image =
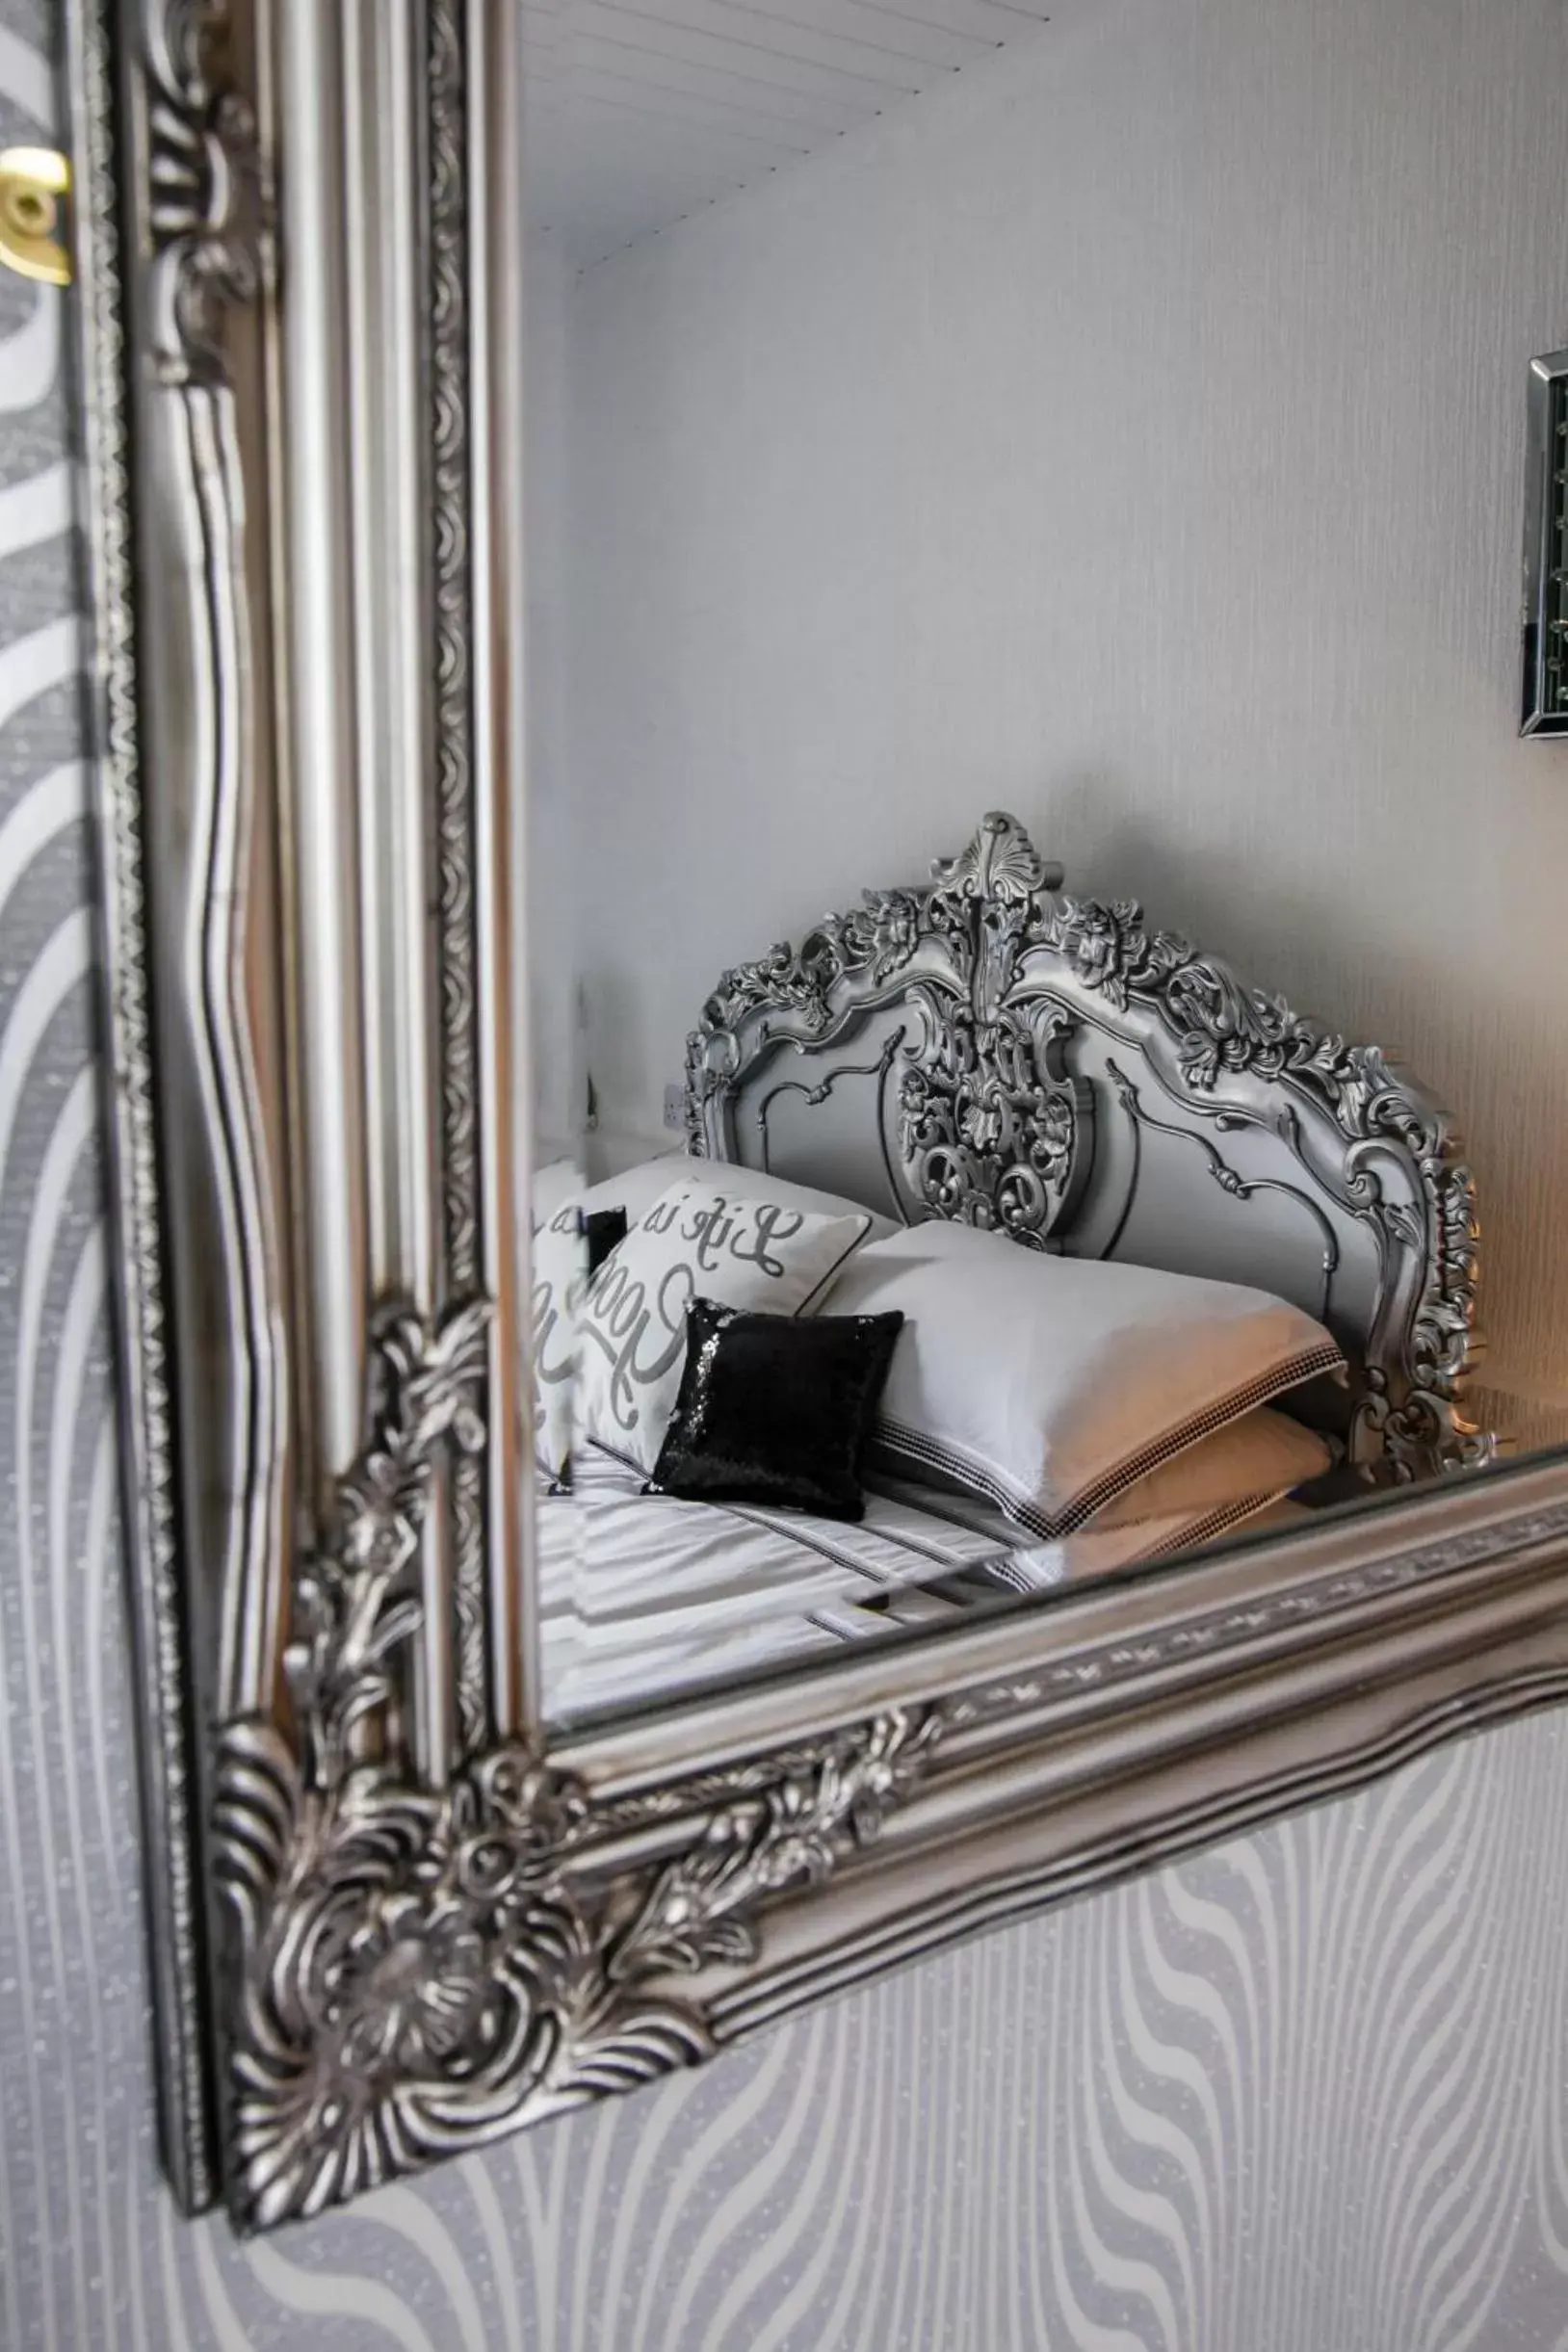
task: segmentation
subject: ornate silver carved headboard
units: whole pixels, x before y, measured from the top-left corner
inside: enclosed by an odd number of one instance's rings
[[[911,1222],[941,1216],[1002,1229],[1024,1246],[1134,1261],[1254,1284],[1292,1297],[1333,1328],[1351,1362],[1346,1428],[1351,1458],[1404,1478],[1491,1458],[1497,1442],[1461,1418],[1458,1397],[1473,1354],[1477,1239],[1474,1188],[1445,1111],[1373,1048],[1346,1045],[1171,934],[1148,929],[1138,904],[1073,900],[1014,818],[992,812],[960,857],[935,862],[929,885],[866,893],[863,906],[725,975],[688,1043],[687,1122],[692,1150],[824,1186]]]

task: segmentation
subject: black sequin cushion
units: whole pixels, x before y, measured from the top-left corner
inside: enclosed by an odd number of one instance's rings
[[[859,1520],[864,1513],[860,1468],[903,1317],[899,1311],[856,1317],[793,1317],[730,1307],[699,1297],[688,1309],[686,1359],[678,1398],[651,1477],[643,1491],[695,1501],[745,1503],[768,1507],[796,1507],[833,1519]]]

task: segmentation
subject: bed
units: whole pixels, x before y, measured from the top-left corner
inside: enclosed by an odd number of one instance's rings
[[[1267,1294],[1331,1341],[1335,1369],[1267,1393],[1270,1419],[1313,1432],[1324,1469],[1291,1501],[1271,1487],[1237,1509],[1164,1511],[1145,1478],[1148,1508],[1119,1525],[1094,1486],[1090,1510],[1030,1513],[1005,1485],[946,1477],[950,1455],[881,1421],[859,1525],[644,1492],[647,1469],[601,1426],[578,1427],[570,1492],[548,1495],[539,1509],[545,1677],[552,1715],[570,1717],[829,1653],[896,1625],[936,1623],[1006,1592],[1034,1592],[1190,1547],[1250,1518],[1486,1463],[1499,1441],[1464,1417],[1463,1387],[1474,1354],[1478,1234],[1474,1188],[1446,1112],[1376,1049],[1346,1045],[1145,920],[1137,904],[1073,899],[1013,817],[991,813],[959,857],[936,862],[927,884],[868,892],[860,907],[724,975],[688,1041],[686,1158],[641,1170],[632,1241],[654,1189],[677,1178],[735,1189],[805,1186],[825,1204],[864,1209],[872,1240],[824,1292],[828,1314],[860,1301],[874,1259],[960,1257],[963,1279],[1006,1266],[1009,1291],[1045,1280],[1090,1297],[1152,1274]],[[1001,1310],[963,1343],[978,1351],[970,1386],[1013,1382]],[[581,1198],[613,1198],[623,1175]]]

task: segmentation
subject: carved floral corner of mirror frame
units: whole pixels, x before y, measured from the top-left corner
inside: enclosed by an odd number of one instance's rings
[[[823,919],[796,949],[785,943],[724,974],[687,1040],[685,1123],[690,1149],[702,1156],[734,1156],[733,1097],[749,1067],[783,1042],[816,1052],[903,988],[923,999],[927,1033],[905,1071],[900,1144],[905,1182],[930,1214],[998,1226],[1038,1247],[1076,1198],[1084,1168],[1075,1132],[1084,1111],[1058,1055],[1061,1039],[1020,1001],[1030,956],[1057,959],[1078,988],[1168,1042],[1179,1080],[1195,1108],[1222,1087],[1253,1080],[1301,1098],[1331,1122],[1346,1150],[1347,1207],[1376,1233],[1381,1257],[1419,1251],[1421,1285],[1387,1342],[1388,1362],[1366,1366],[1353,1436],[1363,1458],[1384,1457],[1404,1481],[1494,1460],[1499,1440],[1470,1424],[1459,1408],[1477,1357],[1478,1224],[1475,1185],[1449,1114],[1377,1048],[1353,1045],[1293,1010],[1281,996],[1242,983],[1222,959],[1198,954],[1183,936],[1150,928],[1137,902],[1100,902],[1060,893],[1061,870],[1042,859],[1015,817],[991,811],[958,857],[935,860],[926,886],[865,893],[860,908]],[[1388,1197],[1371,1162],[1381,1147],[1406,1162],[1419,1205]],[[1301,1158],[1300,1136],[1281,1123],[1281,1139]]]
[[[891,1709],[819,1741],[604,1803],[531,1745],[506,1742],[473,1759],[440,1790],[419,1785],[399,1722],[394,1659],[420,1621],[409,1580],[441,1450],[477,1451],[489,1307],[481,1300],[453,1311],[434,1329],[405,1306],[382,1314],[367,1446],[344,1483],[330,1543],[300,1578],[288,1661],[296,1734],[260,1715],[228,1724],[222,1739],[216,1872],[237,1922],[230,2085],[232,2213],[243,2230],[310,2214],[397,2175],[712,2053],[702,2010],[673,1989],[681,1975],[755,1957],[755,1908],[783,1890],[825,1880],[845,1853],[865,1844],[926,1767],[939,1726],[932,1711]],[[595,1856],[640,1832],[684,1825],[674,1846],[633,1868],[594,1868]]]
[[[236,1724],[225,1740],[224,1874],[241,1914],[243,1965],[233,2073],[233,2215],[242,2231],[310,2215],[374,2185],[715,2054],[701,2004],[681,1996],[680,1978],[755,1957],[758,1907],[793,1886],[823,1884],[844,1854],[866,1843],[921,1769],[938,1728],[929,1712],[892,1710],[836,1740],[600,1813],[581,1785],[524,1744],[501,1745],[471,1763],[440,1795],[417,1788],[388,1760],[361,1766],[335,1794],[302,1786],[296,1758],[271,1723]],[[591,1850],[637,1820],[693,1816],[674,1855],[594,1880]]]

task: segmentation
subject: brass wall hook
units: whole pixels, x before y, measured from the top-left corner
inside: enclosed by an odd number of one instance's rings
[[[73,274],[70,256],[59,234],[64,199],[69,188],[69,167],[65,154],[44,148],[15,147],[0,151],[0,261],[23,276],[57,285],[68,285]]]

